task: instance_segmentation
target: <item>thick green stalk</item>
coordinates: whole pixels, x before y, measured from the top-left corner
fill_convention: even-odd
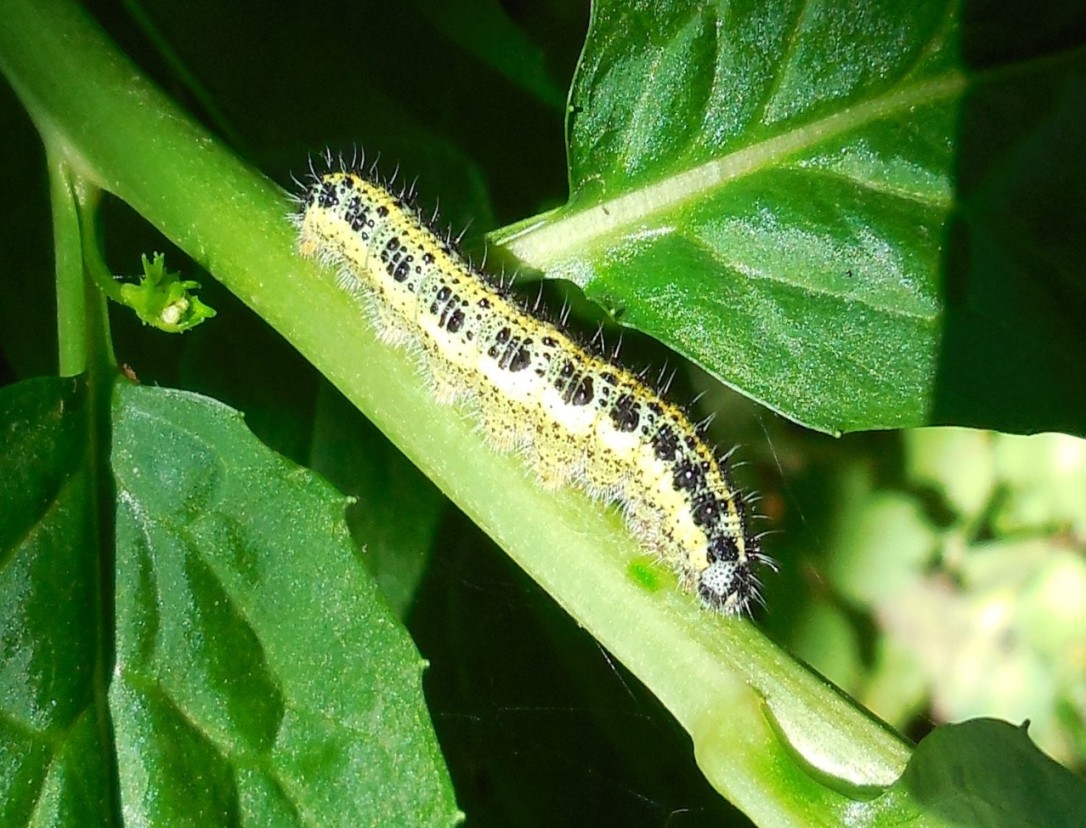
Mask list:
[[[437,409],[409,354],[379,344],[353,301],[329,276],[294,252],[294,230],[284,218],[290,207],[283,191],[241,162],[142,77],[77,6],[63,0],[8,0],[0,20],[0,66],[51,145],[60,148],[78,173],[130,204],[292,342],[561,604],[650,687],[690,733],[703,770],[727,797],[762,824],[863,823],[863,806],[841,790],[888,784],[909,758],[909,746],[767,640],[753,624],[709,615],[665,581],[665,589],[650,590],[631,573],[642,555],[615,517],[572,490],[547,495],[528,479],[521,461],[482,449],[471,418],[449,409]],[[830,785],[808,765],[839,780]]]
[[[54,255],[57,296],[57,316],[59,373],[63,376],[74,376],[82,373],[88,368],[89,320],[86,287],[83,274],[82,246],[80,239],[81,230],[77,196],[73,190],[69,165],[61,153],[48,152],[51,212],[53,220]]]

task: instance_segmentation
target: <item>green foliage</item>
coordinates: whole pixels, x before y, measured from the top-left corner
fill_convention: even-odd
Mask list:
[[[940,239],[953,203],[951,134],[964,82],[957,54],[953,15],[943,2],[904,5],[887,14],[884,4],[724,3],[699,4],[599,3],[571,97],[570,134],[571,200],[551,221],[568,241],[548,252],[548,271],[573,280],[630,326],[655,332],[703,367],[794,419],[827,431],[915,424],[929,419],[940,328]],[[847,376],[839,370],[842,356],[855,366]],[[531,237],[513,242],[514,251],[533,244]],[[603,225],[578,232],[589,221]]]
[[[398,165],[457,230],[472,220],[467,245],[490,233],[518,263],[573,282],[622,324],[646,333],[788,417],[829,432],[940,422],[1084,434],[1082,232],[1083,53],[1073,10],[1016,20],[980,4],[595,3],[586,43],[580,3],[535,2],[509,13],[496,3],[269,4],[257,15],[213,2],[94,10],[133,65],[65,2],[9,2],[0,18],[0,100],[7,143],[0,184],[18,203],[0,227],[0,350],[11,379],[56,373],[55,339],[65,365],[87,365],[86,379],[17,382],[0,393],[0,823],[255,821],[264,824],[448,824],[459,804],[478,824],[677,824],[738,819],[718,790],[758,823],[940,824],[991,817],[994,824],[1074,822],[1083,788],[1004,723],[935,730],[911,756],[909,745],[873,722],[748,623],[706,616],[596,507],[570,491],[543,498],[515,459],[490,454],[461,413],[436,408],[410,357],[380,345],[327,273],[294,257],[287,198],[255,168],[286,184],[310,152],[362,143],[386,174]],[[769,632],[901,729],[952,710],[1036,720],[1032,735],[1070,764],[1083,761],[1081,675],[1064,656],[1082,646],[1072,594],[1083,569],[1082,479],[1031,440],[969,452],[936,435],[858,436],[833,445],[758,415],[714,381],[681,371],[679,393],[703,391],[722,443],[744,442],[745,477],[784,534],[765,543],[783,569],[767,586]],[[203,284],[217,317],[183,338],[165,337],[116,306],[107,333],[94,324],[98,296],[58,277],[59,325],[48,281],[50,247],[62,273],[99,252],[67,255],[101,230],[110,262],[160,249]],[[936,662],[998,598],[1017,658],[997,663],[1037,693],[993,712],[993,694],[955,692]],[[141,284],[122,288],[151,319],[190,328],[203,307],[157,259]],[[260,440],[354,496],[343,523],[344,500],[307,472],[258,445],[223,404],[154,386],[183,386],[239,409]],[[962,662],[986,670],[1007,639],[980,634]],[[497,554],[471,522],[447,511],[439,488],[506,549],[531,580]],[[419,696],[420,660],[385,598],[429,662],[426,711]],[[666,358],[652,342],[626,337],[633,360]],[[145,387],[131,387],[106,366],[110,348]],[[909,620],[939,618],[939,636],[911,637]],[[45,169],[53,187],[56,240],[48,235]]]
[[[96,421],[85,388],[79,380],[42,378],[0,391],[0,427],[5,432],[2,606],[5,611],[4,707],[5,761],[0,768],[4,824],[113,824],[121,801],[125,819],[152,825],[256,823],[282,825],[453,824],[457,811],[421,694],[422,661],[353,551],[342,518],[345,499],[311,474],[278,457],[252,437],[236,412],[194,394],[116,383],[108,422]],[[111,494],[93,491],[97,428],[110,427],[109,477],[115,509],[96,533],[93,509]],[[111,568],[113,638],[105,639],[96,564]]]
[[[921,742],[901,779],[879,799],[875,808],[885,808],[878,817],[882,824],[899,824],[996,826],[1001,825],[1046,826],[1075,824],[1081,802],[1083,781],[1036,750],[1023,728],[1016,728],[1005,722],[988,719],[978,719],[958,725],[949,725],[937,730]],[[1000,779],[1002,784],[993,784],[994,779]]]
[[[516,254],[554,277],[571,279],[626,325],[651,333],[722,380],[797,422],[831,433],[947,422],[1027,432],[1056,429],[1086,434],[1086,376],[1066,355],[1086,349],[1079,318],[1086,309],[1081,270],[1031,251],[1057,244],[1081,252],[1078,232],[1057,211],[1080,213],[1065,195],[1086,187],[1086,162],[1068,147],[1084,140],[1080,100],[1067,90],[1084,65],[1081,50],[1055,54],[1043,61],[1003,53],[995,66],[978,66],[971,8],[943,0],[905,4],[764,2],[663,3],[598,2],[569,102],[570,201],[557,211],[498,236]],[[1028,224],[1015,207],[1027,187],[1031,206]],[[1000,235],[1013,225],[1014,250]],[[1018,111],[991,115],[1014,104]]]
[[[978,716],[998,716],[1013,723],[1030,722],[1029,733],[1052,757],[1080,766],[1086,739],[1086,716],[1079,701],[1086,690],[1086,560],[1078,543],[1086,518],[1086,442],[1056,433],[1029,437],[947,428],[910,431],[903,439],[904,456],[893,464],[864,460],[794,481],[801,488],[817,478],[818,491],[796,495],[805,501],[830,497],[842,507],[833,524],[817,526],[819,544],[802,553],[822,579],[819,590],[793,585],[791,619],[770,619],[796,654],[818,666],[832,680],[889,723],[904,730],[921,715],[957,722]],[[858,633],[855,617],[877,619],[880,635],[874,646]],[[886,479],[896,465],[903,476]]]
[[[103,622],[98,573],[95,476],[87,451],[89,417],[86,387],[77,380],[44,378],[20,383],[0,391],[0,427],[4,436],[1,448],[4,473],[0,477],[0,560],[4,563],[0,579],[0,659],[0,685],[3,689],[0,723],[0,822],[6,825],[28,824],[34,816],[43,824],[77,824],[80,818],[107,825],[112,813],[107,744],[101,727]]]

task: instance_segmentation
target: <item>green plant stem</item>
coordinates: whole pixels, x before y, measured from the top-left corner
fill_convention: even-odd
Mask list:
[[[88,279],[106,298],[120,304],[125,304],[120,284],[114,277],[103,257],[99,245],[95,243],[96,227],[93,207],[87,205],[80,212],[80,221],[82,237],[86,242],[82,248],[84,269]]]
[[[9,0],[0,19],[0,65],[51,146],[58,147],[79,175],[123,199],[205,267],[300,350],[526,570],[654,692],[691,734],[699,763],[716,788],[762,824],[863,824],[865,811],[855,787],[887,785],[899,774],[911,747],[769,641],[748,621],[710,616],[674,588],[647,591],[628,571],[643,553],[621,528],[619,519],[572,490],[547,495],[528,479],[520,460],[483,450],[472,418],[447,408],[435,417],[435,404],[410,355],[379,343],[354,302],[325,271],[294,253],[294,230],[284,218],[290,207],[281,189],[239,161],[140,75],[77,6],[63,0]]]
[[[87,295],[83,269],[80,218],[76,196],[72,188],[71,171],[64,156],[51,148],[47,155],[51,193],[57,298],[58,348],[59,373],[63,376],[75,376],[84,372],[88,364]]]

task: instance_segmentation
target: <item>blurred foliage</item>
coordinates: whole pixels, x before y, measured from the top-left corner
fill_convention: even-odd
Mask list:
[[[1086,766],[1086,441],[1058,433],[1025,437],[962,429],[928,429],[845,439],[831,457],[824,446],[794,439],[786,426],[771,445],[789,480],[789,492],[769,491],[766,502],[784,510],[784,532],[796,535],[787,547],[797,565],[785,573],[770,598],[771,605],[789,595],[788,608],[768,615],[767,623],[798,654],[895,727],[918,738],[938,723],[988,715],[1030,725],[1030,735],[1051,755],[1083,773]]]

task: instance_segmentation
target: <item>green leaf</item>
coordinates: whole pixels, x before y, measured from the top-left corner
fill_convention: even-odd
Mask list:
[[[1086,167],[1067,135],[1082,135],[1086,102],[1064,90],[1084,53],[1012,66],[1023,78],[1016,88],[999,75],[972,74],[962,52],[958,4],[942,0],[905,4],[720,3],[601,2],[594,5],[591,29],[574,85],[569,123],[571,201],[561,209],[495,234],[517,257],[554,277],[572,280],[625,324],[650,333],[736,388],[800,423],[831,432],[953,421],[1014,430],[1072,429],[1085,434],[1086,382],[1077,362],[1083,352],[1081,279],[1070,248],[1060,260],[1040,259],[1029,247],[1040,232],[1072,238],[1044,221],[1046,192],[1074,215],[1063,189],[1044,178],[1024,197],[1021,189],[1031,170],[1063,165],[1074,182],[1084,183]],[[1045,101],[993,119],[984,107],[1038,95]],[[987,148],[994,120],[999,137],[1019,135],[1024,143]],[[1081,238],[1067,245],[1081,253]]]
[[[108,718],[103,709],[101,649],[102,620],[98,610],[98,541],[95,521],[94,474],[88,444],[88,397],[84,384],[76,379],[41,378],[0,389],[0,600],[0,824],[61,825],[112,824],[113,801],[110,778]]]
[[[421,658],[354,554],[343,519],[344,498],[318,479],[268,451],[247,432],[237,413],[194,394],[119,384],[113,399],[113,470],[116,482],[114,606],[101,609],[96,491],[88,398],[81,380],[42,379],[11,386],[0,393],[0,427],[4,434],[0,488],[0,814],[5,824],[109,824],[117,813],[152,824],[243,822],[322,825],[453,824],[459,817],[421,693]],[[116,623],[115,642],[107,630],[107,617]],[[104,664],[113,651],[112,677]]]
[[[1040,826],[1050,827],[1079,825],[1086,808],[1086,783],[1038,750],[1023,728],[993,719],[976,719],[961,724],[940,726],[920,742],[900,780],[873,804],[881,824],[912,824],[962,826]]]
[[[162,825],[184,819],[205,823],[240,819],[260,824],[451,824],[457,820],[454,802],[420,692],[421,659],[354,555],[342,519],[344,499],[310,474],[271,454],[246,431],[238,414],[214,402],[183,392],[119,385],[114,401],[114,472],[117,482],[117,665],[109,696],[115,724],[121,790],[127,815]]]

